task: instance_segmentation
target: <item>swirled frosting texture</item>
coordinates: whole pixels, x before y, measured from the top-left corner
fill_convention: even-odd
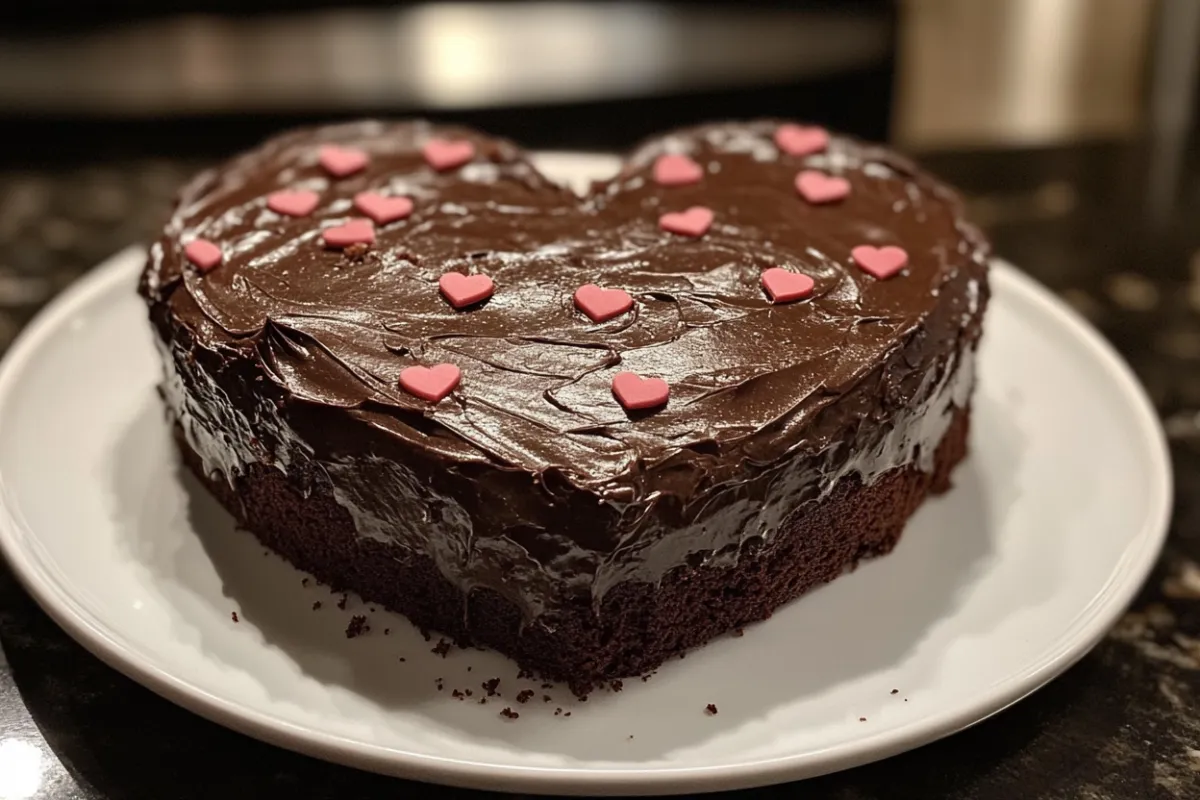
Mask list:
[[[953,192],[889,151],[835,136],[826,151],[804,157],[781,154],[772,141],[776,121],[684,129],[646,143],[631,154],[619,174],[580,198],[542,176],[515,145],[468,130],[411,122],[366,122],[290,132],[190,183],[151,254],[142,286],[168,353],[168,400],[196,449],[231,479],[254,460],[320,477],[354,516],[361,533],[427,552],[459,585],[493,587],[536,616],[577,591],[599,596],[620,579],[654,579],[686,558],[735,557],[745,541],[766,542],[779,521],[850,473],[867,479],[932,453],[954,408],[968,403],[971,357],[987,297],[985,240],[963,218]],[[375,245],[357,255],[323,247],[320,230],[358,216],[351,199],[360,191],[408,195],[415,203],[410,217],[378,228]],[[628,414],[612,396],[611,377],[623,370],[667,379],[671,401],[653,413]],[[461,385],[433,406],[398,388],[401,369],[441,361],[461,367]],[[586,283],[627,290],[636,300],[632,311],[596,324],[574,307],[573,292]],[[478,307],[456,312],[438,292],[438,278],[447,271],[489,274],[496,294]],[[910,254],[904,274],[882,282],[854,267],[850,250],[859,244],[900,245]],[[759,278],[769,266],[804,272],[816,281],[812,299],[780,306],[769,303]],[[793,181],[801,168],[847,177],[852,192],[838,204],[811,205],[798,196]],[[462,168],[438,173],[423,161],[420,148],[432,137],[471,140],[478,155]],[[685,153],[704,168],[698,183],[663,188],[651,179],[654,159],[665,153]],[[715,222],[704,236],[690,239],[660,230],[659,216],[698,204],[714,210]],[[365,170],[333,179],[316,163],[319,144],[359,147],[371,156]],[[320,204],[306,217],[279,216],[265,205],[271,191],[300,188],[318,192]],[[206,275],[188,266],[182,248],[196,236],[220,244],[225,261]]]

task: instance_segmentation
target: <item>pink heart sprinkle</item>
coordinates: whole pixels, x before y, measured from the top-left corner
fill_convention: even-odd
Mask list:
[[[379,225],[384,225],[408,217],[413,211],[413,201],[405,196],[397,196],[391,197],[372,192],[362,192],[355,195],[354,200],[355,207]]]
[[[604,322],[624,313],[633,307],[633,299],[625,290],[617,288],[611,289],[604,289],[594,284],[586,284],[575,291],[574,298],[575,305],[595,322]]]
[[[371,244],[375,242],[375,234],[374,227],[371,221],[366,219],[352,219],[341,225],[328,228],[322,231],[323,240],[328,247],[341,248],[360,243]]]
[[[785,303],[806,298],[811,295],[815,284],[813,279],[807,275],[793,272],[777,267],[772,267],[763,272],[761,278],[762,284],[774,303]]]
[[[687,156],[675,154],[666,154],[658,157],[654,164],[653,171],[653,177],[656,183],[665,186],[674,186],[685,185],[699,182],[703,176],[703,168],[696,162]]]
[[[774,135],[775,142],[782,151],[791,155],[805,156],[825,150],[829,142],[829,134],[825,129],[818,126],[805,126],[794,124],[785,124],[777,128]]]
[[[614,377],[612,383],[612,391],[622,406],[629,410],[636,410],[657,407],[665,404],[669,396],[669,386],[665,381],[658,377],[644,378],[632,372],[619,372]]]
[[[362,170],[369,163],[369,156],[363,151],[353,148],[345,148],[335,145],[322,145],[319,150],[319,162],[325,170],[335,177],[344,177]]]
[[[319,196],[316,192],[305,190],[282,190],[270,194],[267,199],[267,205],[269,209],[279,214],[296,217],[304,217],[311,213],[319,203]]]
[[[671,212],[662,215],[659,220],[660,227],[664,230],[681,235],[696,237],[702,236],[709,230],[714,218],[713,212],[708,208],[701,206],[693,206],[683,212]]]
[[[221,263],[223,256],[220,248],[210,241],[203,239],[195,239],[185,246],[185,255],[190,262],[197,267],[201,273],[206,273]]]
[[[475,147],[473,143],[467,140],[448,140],[435,138],[430,140],[424,145],[423,154],[426,161],[437,171],[445,171],[462,165],[472,160],[475,154]]]
[[[401,388],[414,395],[429,402],[438,402],[449,394],[461,381],[461,371],[455,364],[441,363],[432,367],[418,366],[407,367],[400,372],[399,381]]]
[[[799,194],[808,202],[812,204],[821,204],[834,202],[844,199],[850,192],[851,187],[849,181],[843,177],[831,176],[821,172],[809,170],[799,172],[795,179],[795,186]]]
[[[852,258],[861,269],[879,280],[885,280],[894,276],[908,265],[908,254],[904,249],[894,246],[875,247],[870,245],[860,245],[853,248],[851,252]]]
[[[439,280],[439,287],[442,293],[454,308],[462,308],[479,302],[492,296],[494,292],[494,284],[491,278],[485,274],[464,275],[458,272],[449,272],[442,275]]]

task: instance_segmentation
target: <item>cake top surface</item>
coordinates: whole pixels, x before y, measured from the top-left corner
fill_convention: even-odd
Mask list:
[[[466,129],[419,122],[372,121],[301,130],[282,135],[189,183],[150,258],[143,291],[168,307],[203,347],[256,357],[268,378],[299,401],[343,409],[371,427],[455,462],[481,461],[536,474],[556,469],[577,485],[620,494],[652,464],[662,473],[680,462],[772,463],[804,441],[804,425],[921,329],[947,284],[982,269],[988,250],[954,193],[889,150],[803,128],[772,121],[708,125],[677,131],[641,144],[616,176],[580,198],[541,175],[516,145]],[[649,397],[645,409],[614,392],[614,377],[624,371],[638,376],[629,390],[656,392],[643,379],[662,379],[670,397]],[[430,374],[400,376],[407,367],[452,364],[461,373],[449,394]],[[575,294],[585,284],[627,293],[631,306],[597,322],[623,305],[620,294]],[[974,313],[967,295],[957,313]]]

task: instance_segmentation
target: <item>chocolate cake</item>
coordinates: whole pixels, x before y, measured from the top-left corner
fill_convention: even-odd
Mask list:
[[[189,182],[151,254],[140,284],[166,367],[162,387],[184,462],[239,521],[276,552],[339,590],[352,590],[464,645],[494,647],[528,669],[577,690],[647,672],[672,656],[758,619],[868,557],[888,553],[924,497],[948,489],[952,470],[965,454],[975,353],[988,296],[986,244],[953,192],[890,150],[779,120],[716,124],[675,131],[635,148],[617,175],[580,197],[543,176],[515,144],[471,130],[422,122],[367,122],[291,131]]]

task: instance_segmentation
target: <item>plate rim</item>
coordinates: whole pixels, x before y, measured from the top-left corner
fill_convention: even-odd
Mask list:
[[[1094,605],[1089,621],[1073,635],[977,699],[894,728],[821,750],[709,767],[660,767],[605,769],[525,766],[434,756],[363,742],[296,724],[226,698],[173,675],[130,649],[78,604],[28,552],[38,545],[14,514],[5,477],[0,470],[0,550],[23,587],[62,629],[104,663],[181,707],[224,726],[278,746],[318,758],[397,777],[493,791],[615,795],[708,792],[761,786],[821,775],[879,760],[949,735],[991,717],[1044,686],[1090,652],[1130,604],[1154,566],[1168,533],[1173,494],[1173,476],[1166,437],[1154,408],[1131,369],[1108,341],[1075,311],[1035,280],[1004,260],[993,259],[991,279],[1021,295],[1090,352],[1134,416],[1152,461],[1150,509],[1109,577],[1109,588]],[[140,271],[141,246],[132,246],[107,259],[48,303],[20,333],[0,364],[0,427],[4,422],[8,401],[28,364],[60,326],[120,282],[131,286]]]

